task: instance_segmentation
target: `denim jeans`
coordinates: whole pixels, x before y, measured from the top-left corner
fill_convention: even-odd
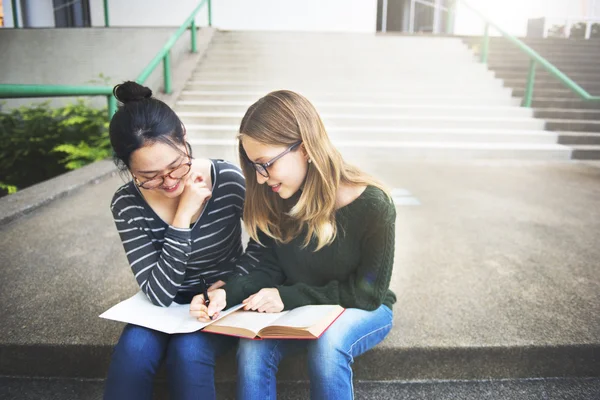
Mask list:
[[[351,365],[356,357],[370,349],[383,340],[392,328],[392,312],[387,306],[383,305],[376,310],[368,311],[357,309],[347,309],[318,340],[266,340],[258,341],[246,339],[240,339],[237,355],[238,377],[237,400],[253,399],[260,400],[276,400],[276,373],[280,362],[285,356],[304,350],[308,351],[308,361],[311,399],[342,400],[353,399],[352,370]]]
[[[152,398],[153,381],[161,361],[165,359],[170,398],[179,400],[196,399],[215,399],[214,370],[216,357],[236,345],[237,338],[199,332],[171,335],[135,325],[126,325],[113,353],[105,388],[104,400],[148,400]]]

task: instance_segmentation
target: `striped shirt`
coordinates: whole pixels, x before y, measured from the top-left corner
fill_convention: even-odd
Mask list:
[[[245,253],[242,246],[241,237],[242,233],[241,220],[245,195],[245,181],[240,169],[233,164],[222,160],[211,160],[212,164],[211,172],[213,183],[212,195],[197,221],[187,229],[176,228],[163,221],[148,205],[132,180],[117,190],[111,202],[111,211],[128,260],[135,278],[141,289],[153,304],[166,307],[174,301],[180,303],[188,302],[194,294],[201,293],[203,289],[201,277],[205,279],[208,285],[220,280],[226,280],[235,275],[244,275],[255,269],[262,247],[250,239]]]

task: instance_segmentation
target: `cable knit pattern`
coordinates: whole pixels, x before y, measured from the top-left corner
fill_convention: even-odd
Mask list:
[[[357,308],[367,310],[376,310],[382,303],[391,308],[397,298],[389,288],[393,264],[395,244],[395,225],[396,213],[394,205],[384,192],[375,187],[369,186],[356,200],[336,211],[336,220],[338,227],[338,235],[333,243],[314,253],[316,241],[312,242],[307,248],[302,248],[303,235],[299,236],[286,245],[268,240],[263,241],[267,248],[262,254],[258,267],[248,275],[231,279],[225,288],[228,306],[237,304],[250,295],[263,288],[278,288],[286,310],[306,305],[319,304],[338,304],[346,308]]]

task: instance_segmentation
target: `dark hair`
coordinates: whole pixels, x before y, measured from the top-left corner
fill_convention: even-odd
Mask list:
[[[151,89],[130,80],[114,87],[113,94],[121,104],[110,122],[109,129],[110,140],[113,150],[115,163],[121,171],[125,171],[129,168],[131,154],[138,149],[157,142],[161,142],[169,145],[178,150],[178,145],[186,145],[191,152],[190,146],[184,140],[185,130],[180,120],[173,110],[165,103],[153,97]]]

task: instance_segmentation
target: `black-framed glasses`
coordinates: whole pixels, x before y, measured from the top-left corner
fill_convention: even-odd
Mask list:
[[[252,165],[255,170],[262,176],[266,178],[269,178],[268,168],[274,164],[278,160],[284,156],[298,147],[302,142],[300,141],[291,146],[287,149],[269,161],[265,163],[257,163],[252,161],[247,157],[246,157],[249,164]]]
[[[183,163],[167,172],[166,174],[161,175],[140,183],[137,178],[134,176],[137,186],[146,189],[154,189],[159,187],[164,184],[164,180],[167,176],[172,179],[179,180],[186,176],[191,170],[192,162],[186,147],[186,156],[188,159],[188,163]]]

